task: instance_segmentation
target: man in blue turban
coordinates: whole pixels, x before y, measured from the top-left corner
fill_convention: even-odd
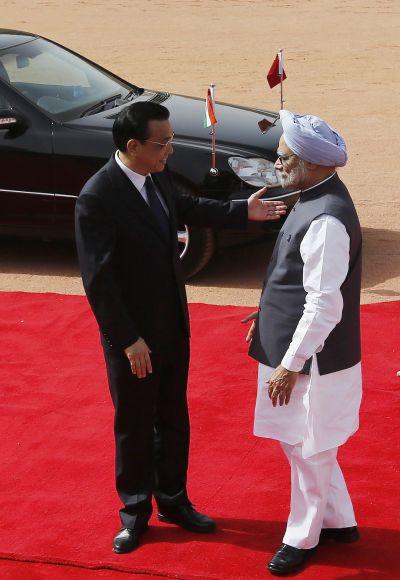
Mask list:
[[[361,279],[361,232],[357,214],[350,196],[335,169],[347,163],[346,145],[340,135],[324,121],[312,115],[301,116],[285,110],[280,112],[283,131],[275,167],[283,186],[300,190],[299,199],[280,232],[267,271],[258,311],[244,320],[254,319],[247,338],[251,345],[249,354],[259,362],[258,392],[255,413],[254,435],[279,440],[291,467],[291,508],[283,543],[268,565],[270,573],[283,575],[291,573],[300,568],[322,539],[343,542],[357,541],[359,534],[352,504],[337,458],[338,448],[358,429],[358,415],[361,398],[361,365],[359,308]]]
[[[297,115],[285,110],[281,110],[280,115],[283,131],[283,138],[288,148],[299,157],[305,161],[328,168],[343,167],[347,162],[347,152],[345,143],[341,136],[329,125],[324,121],[318,117],[310,115]]]

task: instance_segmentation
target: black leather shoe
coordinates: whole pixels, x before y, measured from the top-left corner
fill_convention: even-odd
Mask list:
[[[289,574],[298,570],[302,567],[310,555],[315,552],[316,548],[308,549],[300,549],[284,544],[283,544],[270,561],[267,568],[273,575],[284,575]]]
[[[320,541],[327,540],[333,540],[340,543],[352,543],[358,541],[360,538],[360,534],[357,526],[351,526],[353,527],[337,528],[325,528],[321,530]]]
[[[113,552],[120,554],[125,554],[131,552],[137,548],[139,544],[139,539],[141,535],[144,531],[148,529],[148,525],[147,525],[139,529],[121,528],[121,529],[114,538],[113,545]]]
[[[185,504],[172,506],[173,505],[165,506],[159,505],[158,519],[162,522],[170,523],[178,525],[190,531],[198,533],[208,533],[213,532],[216,528],[216,522],[210,518],[196,511],[190,503]]]

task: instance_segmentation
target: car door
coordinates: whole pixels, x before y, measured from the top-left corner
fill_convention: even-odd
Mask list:
[[[107,132],[81,128],[75,124],[70,125],[56,123],[54,127],[54,153],[55,205],[55,221],[57,230],[62,237],[71,237],[74,233],[74,211],[76,200],[85,182],[103,166],[111,155],[114,147],[112,141],[111,129]]]
[[[52,156],[52,121],[35,108],[20,95],[13,91],[7,72],[2,68],[3,74],[0,74],[0,109],[4,111],[10,111],[10,116],[14,113],[20,116],[24,122],[22,126],[12,130],[5,130],[0,128],[0,232],[4,234],[19,234],[24,235],[45,236],[53,226],[55,209]]]

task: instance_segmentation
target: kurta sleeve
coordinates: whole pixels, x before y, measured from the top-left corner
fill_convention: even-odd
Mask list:
[[[300,248],[301,257],[304,263],[303,274],[303,284],[306,292],[306,296],[303,314],[297,326],[290,344],[281,362],[282,366],[289,370],[298,372],[302,369],[306,361],[314,354],[322,350],[324,342],[330,333],[341,320],[343,305],[342,293],[340,289],[347,275],[349,267],[349,261],[350,239],[345,227],[337,218],[329,215],[322,215],[312,222],[301,243]]]

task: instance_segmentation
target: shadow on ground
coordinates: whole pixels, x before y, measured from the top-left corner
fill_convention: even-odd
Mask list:
[[[208,266],[191,281],[192,286],[207,286],[260,289],[273,248],[275,239],[271,237],[249,243],[245,243],[220,249]],[[369,228],[363,228],[363,273],[362,288],[364,294],[372,294],[380,296],[382,300],[400,297],[400,284],[394,280],[400,277],[400,231]],[[385,286],[380,288],[375,286]]]
[[[363,228],[364,253],[363,266],[363,281],[362,286],[364,294],[374,294],[381,297],[382,300],[394,298],[400,299],[400,285],[398,281],[392,282],[400,276],[400,231],[396,231],[383,229]],[[383,285],[383,288],[374,288]]]
[[[240,241],[235,243],[228,239],[219,249],[207,267],[190,281],[191,286],[198,287],[242,288],[253,289],[260,289],[276,238],[272,234],[252,241]],[[79,277],[79,270],[74,243],[55,241],[51,242],[23,240],[0,239],[0,271],[4,274],[18,274]],[[363,228],[364,246],[363,273],[363,294],[375,294],[383,300],[400,298],[400,286],[395,279],[400,278],[400,231],[369,228]]]
[[[75,246],[73,242],[55,241],[25,240],[7,239],[4,238],[0,240],[0,272],[4,274],[21,274],[47,276],[52,276],[75,277],[80,276]]]

